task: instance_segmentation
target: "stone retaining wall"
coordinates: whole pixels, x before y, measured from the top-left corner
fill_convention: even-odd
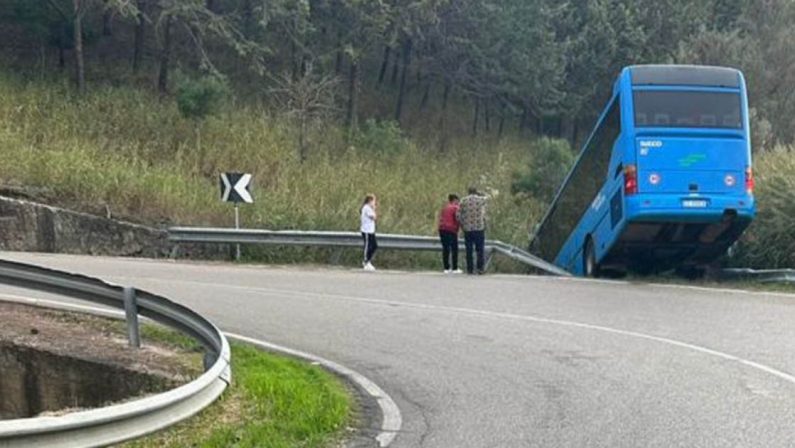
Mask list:
[[[0,196],[0,250],[120,256],[164,257],[168,255],[170,248],[165,231],[144,226],[100,217],[27,201]]]

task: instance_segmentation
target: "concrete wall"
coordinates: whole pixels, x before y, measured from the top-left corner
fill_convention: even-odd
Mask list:
[[[19,347],[0,341],[0,420],[32,417],[44,412],[53,412],[66,409],[99,407],[134,397],[152,393],[159,393],[177,386],[167,379],[128,370],[115,366],[66,357],[25,347]]]
[[[26,201],[0,196],[0,250],[17,251],[30,251],[98,255],[157,257],[167,256],[170,249],[165,231],[135,224],[113,220]]]

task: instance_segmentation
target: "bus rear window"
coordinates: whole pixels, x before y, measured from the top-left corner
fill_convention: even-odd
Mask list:
[[[635,127],[667,127],[742,129],[740,94],[736,93],[683,91],[646,91],[641,90],[633,92],[635,120]]]

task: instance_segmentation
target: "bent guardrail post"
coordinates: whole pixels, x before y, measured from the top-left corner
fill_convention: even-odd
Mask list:
[[[485,248],[485,252],[484,256],[485,260],[484,265],[484,271],[487,271],[493,259],[496,249],[492,246],[488,246]]]
[[[728,268],[721,271],[721,277],[729,279],[744,279],[753,280],[762,283],[772,283],[776,282],[787,283],[795,283],[795,270],[791,269],[764,269],[758,270],[746,268]]]
[[[127,332],[129,345],[134,348],[140,348],[141,344],[139,328],[138,311],[135,287],[125,286],[123,292],[123,296],[126,319]]]

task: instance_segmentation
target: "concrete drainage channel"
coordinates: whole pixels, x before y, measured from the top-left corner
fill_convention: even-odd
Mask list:
[[[161,392],[176,387],[176,381],[169,381],[165,378],[107,363],[67,356],[6,342],[0,342],[0,416],[0,420],[32,418],[43,413],[56,413],[75,408],[98,408],[108,403],[121,402],[132,397]]]
[[[160,394],[101,408],[52,416],[0,420],[0,448],[35,447],[47,447],[52,448],[104,446],[132,439],[165,428],[190,417],[215,401],[226,388],[231,379],[230,362],[230,348],[225,336],[210,322],[196,313],[165,298],[142,291],[137,291],[137,313],[195,338],[205,349],[205,372],[192,382]],[[124,289],[97,279],[9,261],[0,261],[0,283],[52,293],[118,309],[124,309]]]
[[[164,393],[108,407],[54,416],[0,420],[0,448],[22,448],[47,446],[55,448],[104,446],[133,439],[175,424],[192,416],[216,400],[223,392],[231,380],[230,349],[225,335],[200,315],[167,299],[142,291],[137,291],[137,313],[196,338],[206,348],[205,363],[207,371],[194,381]],[[54,293],[62,296],[84,300],[117,309],[112,309],[20,297],[0,296],[1,301],[69,311],[84,312],[112,318],[130,319],[130,290],[92,278],[19,263],[0,260],[0,284]],[[262,349],[295,357],[320,365],[349,381],[366,401],[365,407],[381,414],[382,421],[371,426],[377,428],[373,434],[362,434],[350,441],[353,446],[372,446],[387,447],[392,443],[403,425],[400,410],[390,396],[376,384],[360,374],[346,367],[317,356],[235,334],[228,334],[230,338],[254,345]],[[130,329],[131,343],[138,336]]]

